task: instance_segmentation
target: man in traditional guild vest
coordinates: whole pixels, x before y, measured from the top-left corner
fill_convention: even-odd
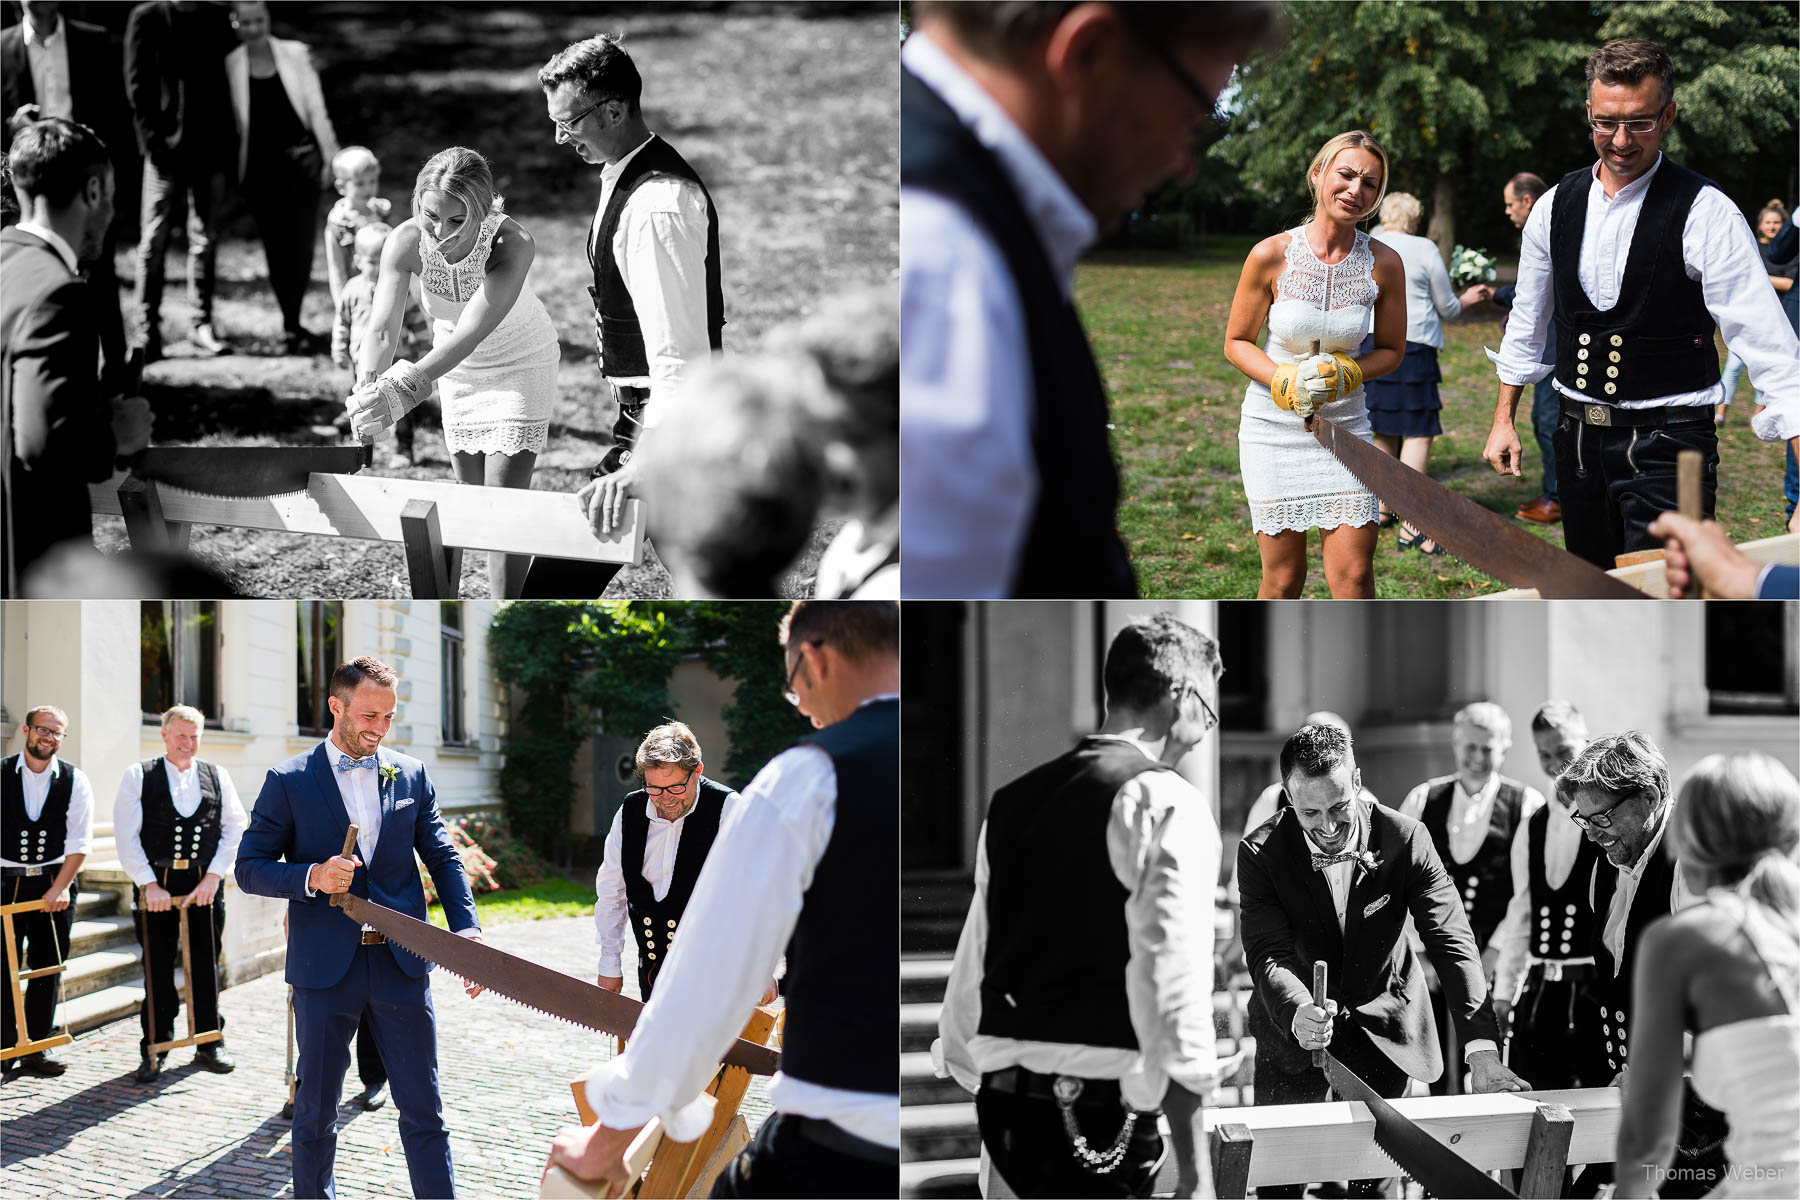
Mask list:
[[[1001,1178],[1019,1196],[1147,1196],[1164,1150],[1157,1113],[1167,1113],[1178,1166],[1177,1195],[1212,1194],[1201,1117],[1217,1079],[1212,1001],[1214,887],[1219,877],[1222,842],[1209,801],[1174,766],[1215,727],[1221,661],[1214,640],[1165,614],[1158,614],[1121,629],[1108,650],[1103,670],[1106,710],[1101,730],[995,792],[978,845],[974,897],[959,942],[940,1021],[939,1069],[974,1094],[983,1144]]]
[[[57,756],[69,726],[65,712],[53,706],[37,706],[27,710],[20,728],[24,751],[0,761],[0,901],[10,904],[43,899],[43,911],[14,915],[12,941],[0,940],[0,959],[9,974],[15,966],[32,971],[66,961],[78,888],[77,873],[88,851],[92,832],[92,790],[85,773]],[[25,1031],[18,1030],[12,1003],[0,1004],[0,1044],[8,1047],[50,1036],[62,975],[50,974],[29,980],[24,988]],[[4,1071],[56,1077],[66,1071],[66,1064],[47,1050],[5,1061]]]
[[[1591,991],[1595,973],[1591,944],[1597,927],[1588,892],[1600,851],[1569,816],[1573,801],[1560,789],[1554,789],[1554,803],[1541,805],[1514,836],[1510,855],[1513,896],[1491,944],[1497,948],[1493,1003],[1509,1066],[1539,1089],[1607,1085],[1612,1073],[1591,1078],[1584,1060],[1600,1028],[1598,1005]],[[1532,720],[1532,736],[1541,769],[1554,782],[1589,741],[1583,716],[1568,701],[1551,700],[1539,710]]]
[[[1572,801],[1571,818],[1604,855],[1592,872],[1589,893],[1595,921],[1589,947],[1595,961],[1594,997],[1600,1008],[1600,1029],[1588,1033],[1583,1052],[1583,1080],[1601,1086],[1619,1083],[1629,1063],[1633,973],[1642,933],[1651,923],[1692,901],[1678,862],[1662,848],[1674,800],[1664,754],[1641,732],[1631,731],[1591,741],[1558,777],[1557,788]],[[1725,1116],[1698,1100],[1690,1085],[1685,1087],[1674,1171],[1660,1183],[1660,1195],[1678,1197],[1703,1195],[1718,1181],[1724,1166]],[[1590,1166],[1571,1195],[1594,1194],[1584,1184],[1611,1179],[1611,1163]]]
[[[647,786],[627,794],[612,821],[596,883],[595,925],[601,950],[597,983],[605,989],[621,991],[623,930],[629,928],[637,947],[639,995],[648,1001],[721,824],[745,804],[742,795],[704,776],[701,750],[691,730],[684,723],[672,722],[651,729],[638,748],[634,761]],[[772,983],[760,1002],[774,1000]]]
[[[114,803],[114,834],[118,862],[139,889],[134,917],[140,943],[145,949],[146,994],[140,1010],[142,1060],[134,1078],[142,1084],[156,1079],[167,1053],[151,1054],[150,1045],[173,1039],[174,1019],[182,998],[174,984],[174,971],[181,958],[180,925],[184,909],[189,929],[188,979],[192,991],[194,1028],[198,1033],[222,1028],[218,999],[225,914],[221,883],[231,870],[248,818],[226,769],[197,758],[205,720],[201,711],[179,704],[163,713],[160,726],[165,755],[128,766],[120,782]],[[235,1068],[221,1040],[197,1045],[194,1062],[204,1069],[223,1074]]]
[[[571,144],[584,162],[601,168],[601,199],[587,237],[599,367],[604,387],[617,408],[612,446],[580,494],[597,535],[609,532],[618,522],[637,475],[631,459],[641,430],[659,419],[651,402],[675,390],[688,370],[721,350],[723,316],[718,219],[709,191],[693,167],[645,123],[640,104],[642,85],[638,70],[618,38],[603,34],[574,43],[557,54],[537,73],[558,144]],[[612,564],[570,564],[568,560],[538,560],[526,584],[527,596],[597,596],[619,567]]]
[[[1659,146],[1676,119],[1673,66],[1663,47],[1645,39],[1623,38],[1605,43],[1586,60],[1587,111],[1598,163],[1567,174],[1534,205],[1525,223],[1513,310],[1497,363],[1500,397],[1484,455],[1501,474],[1522,474],[1521,444],[1512,422],[1523,388],[1551,372],[1563,406],[1553,445],[1567,549],[1606,569],[1618,555],[1661,545],[1646,529],[1661,511],[1678,509],[1676,467],[1678,452],[1691,449],[1704,454],[1703,501],[1706,516],[1713,514],[1718,458],[1713,408],[1722,398],[1714,325],[1745,364],[1757,389],[1773,397],[1800,396],[1800,342],[1786,320],[1744,216],[1716,186],[1663,156]],[[1771,440],[1800,433],[1791,403],[1776,403],[1755,421],[1758,435]],[[1555,363],[1541,364],[1546,330],[1555,321]]]
[[[890,601],[803,601],[795,604],[782,624],[790,700],[819,730],[769,761],[745,789],[742,804],[726,814],[682,920],[681,934],[623,1055],[590,1071],[584,1086],[599,1123],[558,1134],[549,1161],[586,1180],[627,1181],[623,1153],[643,1124],[658,1116],[674,1140],[698,1138],[711,1122],[711,1109],[699,1099],[786,949],[786,1013],[779,1071],[768,1093],[774,1112],[718,1178],[712,1196],[893,1197],[899,1193],[899,1066],[895,1051],[894,1006],[899,987],[899,606]]]
[[[1491,942],[1514,894],[1510,860],[1514,834],[1530,815],[1545,804],[1543,796],[1534,789],[1498,773],[1511,744],[1512,723],[1504,710],[1490,702],[1477,702],[1460,709],[1453,721],[1453,752],[1457,769],[1454,774],[1431,779],[1415,787],[1401,804],[1400,813],[1422,823],[1462,902],[1487,978],[1491,981],[1499,952]],[[1432,987],[1433,1008],[1440,1033],[1448,1040],[1454,1028],[1445,1018],[1442,990]],[[1461,1090],[1460,1072],[1449,1071],[1432,1084],[1435,1094],[1455,1094]]]

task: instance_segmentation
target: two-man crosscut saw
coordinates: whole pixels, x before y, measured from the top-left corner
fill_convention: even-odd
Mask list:
[[[1333,1092],[1341,1099],[1365,1104],[1374,1120],[1374,1139],[1378,1147],[1403,1171],[1419,1183],[1431,1196],[1491,1198],[1498,1200],[1518,1200],[1515,1195],[1404,1115],[1325,1049],[1313,1050],[1314,1064],[1322,1069]],[[1326,996],[1327,970],[1324,961],[1314,963],[1314,1003],[1323,1008]]]
[[[644,1006],[641,1002],[531,961],[437,927],[350,893],[337,893],[330,900],[351,919],[375,929],[406,950],[462,978],[539,1011],[584,1027],[617,1036],[629,1036]],[[777,1050],[738,1038],[719,1060],[758,1075],[772,1075],[780,1065]],[[352,826],[346,840],[345,858],[353,851],[356,827]]]

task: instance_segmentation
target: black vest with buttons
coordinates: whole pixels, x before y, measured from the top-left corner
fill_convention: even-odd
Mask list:
[[[621,813],[621,867],[626,887],[629,923],[638,947],[640,996],[648,1000],[701,870],[718,832],[725,798],[731,794],[730,789],[703,777],[698,779],[695,803],[684,817],[669,887],[662,901],[655,898],[653,887],[643,876],[642,867],[650,820],[646,810],[648,792],[640,788],[624,797]]]
[[[1621,873],[1608,861],[1599,864],[1594,887],[1594,929],[1592,942],[1597,976],[1593,991],[1601,1007],[1607,1066],[1615,1072],[1627,1066],[1628,1038],[1636,954],[1645,928],[1669,913],[1676,864],[1660,845],[1647,863],[1627,914],[1620,956],[1616,961],[1603,942],[1606,919]]]
[[[67,836],[67,822],[73,784],[73,767],[57,759],[57,775],[51,780],[43,809],[37,821],[28,820],[25,803],[20,753],[0,761],[0,812],[3,816],[0,832],[1,857],[24,866],[58,862],[63,859]]]
[[[222,805],[217,768],[212,764],[195,759],[195,769],[202,800],[191,816],[182,817],[174,805],[163,757],[142,762],[143,783],[141,796],[142,818],[139,839],[146,856],[160,876],[166,870],[195,872],[196,882],[216,855],[222,832]],[[185,867],[174,865],[185,862]]]
[[[1520,822],[1524,791],[1521,784],[1502,777],[1490,809],[1489,825],[1483,842],[1469,863],[1458,863],[1451,855],[1448,833],[1448,817],[1457,781],[1452,777],[1430,788],[1421,817],[1445,870],[1460,895],[1477,947],[1484,951],[1503,918],[1513,893],[1510,859],[1512,837]]]
[[[1565,386],[1609,405],[1702,390],[1720,380],[1720,366],[1713,336],[1715,323],[1705,303],[1700,282],[1688,277],[1683,266],[1682,234],[1693,200],[1710,181],[1663,158],[1643,198],[1620,286],[1618,303],[1610,310],[1599,312],[1580,285],[1579,272],[1593,168],[1572,171],[1557,184],[1551,215],[1550,246],[1557,359],[1554,377]]]
[[[1531,911],[1529,954],[1539,960],[1562,960],[1587,957],[1597,929],[1594,913],[1586,893],[1595,862],[1600,856],[1597,845],[1583,836],[1571,871],[1560,887],[1551,888],[1546,875],[1545,861],[1550,805],[1546,804],[1528,820],[1528,862]]]
[[[722,346],[723,309],[717,215],[705,183],[683,157],[657,135],[652,136],[623,169],[610,194],[606,208],[596,218],[598,232],[590,225],[588,246],[594,281],[592,292],[600,326],[601,375],[609,379],[648,376],[648,361],[637,311],[614,256],[612,242],[627,201],[638,186],[656,174],[672,175],[699,185],[705,199],[708,224],[705,269],[707,328],[711,348],[717,352]]]

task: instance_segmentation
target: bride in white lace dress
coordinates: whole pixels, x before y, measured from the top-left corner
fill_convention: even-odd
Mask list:
[[[1800,861],[1800,784],[1782,764],[1761,753],[1705,757],[1690,773],[1672,810],[1666,849],[1675,854],[1690,890],[1706,899],[1654,923],[1643,935],[1634,982],[1631,1052],[1624,1083],[1616,1166],[1617,1196],[1653,1196],[1664,1183],[1676,1148],[1686,1063],[1698,1098],[1724,1112],[1729,1128],[1723,1148],[1728,1167],[1709,1197],[1793,1197],[1800,1194]],[[1692,1035],[1691,1057],[1683,1053],[1684,1032]]]
[[[1387,156],[1370,134],[1356,130],[1333,138],[1315,156],[1307,177],[1316,207],[1307,223],[1259,242],[1247,260],[1232,305],[1225,341],[1225,358],[1249,377],[1239,429],[1241,471],[1263,565],[1259,599],[1300,597],[1307,574],[1306,530],[1321,529],[1323,566],[1333,598],[1373,597],[1372,561],[1377,537],[1377,499],[1308,432],[1294,397],[1366,441],[1372,437],[1361,381],[1394,371],[1404,355],[1406,324],[1404,267],[1398,255],[1356,228],[1379,204],[1387,182]],[[1352,357],[1373,327],[1375,349],[1359,360]],[[1269,338],[1256,344],[1266,318]]]
[[[504,199],[495,195],[490,166],[478,152],[457,146],[434,155],[419,173],[413,196],[414,216],[396,228],[385,246],[374,304],[357,369],[357,389],[347,402],[356,433],[366,437],[388,426],[424,399],[435,381],[440,390],[445,436],[459,482],[528,489],[537,456],[545,443],[560,354],[557,332],[541,302],[525,284],[536,250],[530,234],[504,212]],[[421,277],[425,309],[433,324],[433,348],[416,363],[392,361],[406,298],[414,275]],[[531,556],[490,554],[490,592],[497,598],[518,596]]]

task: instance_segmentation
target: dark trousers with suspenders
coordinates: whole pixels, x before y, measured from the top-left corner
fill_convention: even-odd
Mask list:
[[[16,961],[24,971],[48,967],[67,960],[78,887],[72,880],[67,892],[68,906],[60,911],[15,914],[13,944],[0,944],[0,960],[9,975]],[[29,980],[23,987],[28,1039],[40,1040],[51,1033],[62,980],[60,973]],[[0,901],[8,904],[27,902],[45,897],[63,864],[52,863],[33,868],[4,867]],[[16,1027],[16,1018],[9,995],[4,996],[0,1043],[10,1047],[21,1040]],[[9,1060],[8,1067],[14,1066],[18,1060]]]
[[[146,976],[149,986],[145,1003],[140,1006],[141,1051],[147,1051],[149,1043],[173,1040],[176,1016],[183,999],[175,984],[175,968],[181,964],[179,898],[193,892],[204,876],[204,866],[197,863],[179,868],[166,863],[152,863],[158,883],[176,900],[166,912],[149,912],[142,907],[142,892],[133,915],[137,938],[148,954]],[[187,911],[194,1028],[198,1033],[223,1028],[218,1009],[219,973],[225,917],[223,885],[209,906],[189,905]]]
[[[1717,484],[1718,442],[1710,405],[1657,407],[1641,410],[1624,410],[1601,405],[1584,405],[1562,395],[1562,413],[1555,432],[1555,465],[1567,550],[1604,569],[1613,569],[1617,555],[1661,547],[1662,541],[1649,535],[1646,527],[1663,511],[1679,510],[1676,461],[1681,450],[1695,449],[1703,455],[1702,514],[1713,516]]]

